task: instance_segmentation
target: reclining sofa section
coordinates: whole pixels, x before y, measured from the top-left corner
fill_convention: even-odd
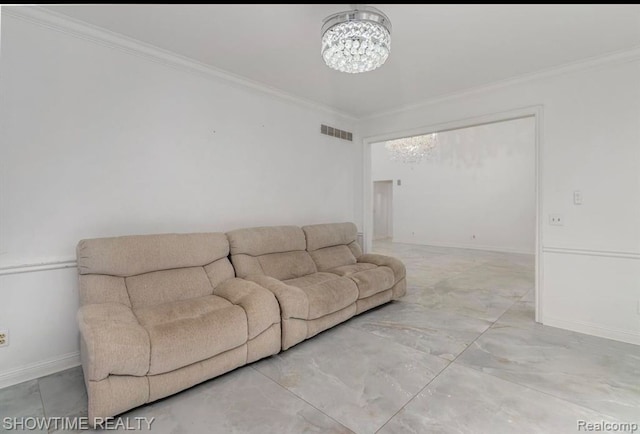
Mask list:
[[[402,262],[394,258],[373,254],[364,255],[356,240],[358,231],[353,223],[338,223],[306,226],[301,228],[296,226],[281,226],[240,229],[227,233],[230,245],[231,257],[237,276],[256,283],[274,293],[280,305],[282,334],[282,350],[286,349],[346,320],[359,313],[403,296],[406,291],[406,271]]]
[[[81,336],[81,357],[88,397],[89,422],[99,417],[109,417],[146,403],[165,397],[243,365],[279,352],[281,347],[280,313],[278,303],[272,293],[252,282],[235,278],[234,270],[228,259],[229,247],[226,234],[217,233],[171,234],[81,240],[77,248],[81,308],[77,314]]]

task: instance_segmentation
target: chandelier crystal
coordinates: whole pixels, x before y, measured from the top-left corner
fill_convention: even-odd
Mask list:
[[[437,133],[432,134],[409,137],[386,142],[385,147],[390,154],[391,160],[409,164],[419,163],[430,155],[438,144]]]
[[[370,7],[363,8],[334,14],[328,17],[323,21],[322,32],[322,56],[326,64],[331,68],[342,72],[353,73],[359,73],[373,70],[383,65],[389,56],[391,35],[391,23],[388,17],[376,8]]]

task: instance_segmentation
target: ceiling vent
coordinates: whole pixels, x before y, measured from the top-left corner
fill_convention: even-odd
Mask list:
[[[353,141],[353,135],[352,133],[329,126],[322,124],[321,127],[321,134],[330,136],[349,141]]]

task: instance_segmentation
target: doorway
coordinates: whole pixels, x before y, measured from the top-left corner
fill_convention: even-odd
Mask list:
[[[531,106],[498,113],[488,114],[411,129],[402,130],[363,138],[364,146],[364,199],[363,203],[364,227],[364,251],[371,251],[374,239],[373,204],[374,198],[372,181],[376,179],[372,171],[372,164],[375,157],[372,153],[373,144],[405,137],[443,132],[494,123],[530,117],[534,119],[534,162],[529,167],[534,170],[534,174],[530,176],[534,179],[535,199],[534,211],[528,215],[534,214],[534,265],[535,271],[533,296],[534,300],[536,321],[540,322],[542,317],[542,298],[543,298],[541,253],[542,249],[541,238],[541,228],[542,224],[541,213],[541,163],[542,145],[541,141],[542,117],[543,111],[541,106]],[[394,226],[397,231],[393,234],[394,242],[401,242],[403,230],[401,221],[394,221]],[[404,197],[405,190],[398,190],[394,196],[397,203],[395,207],[412,199]],[[482,240],[472,236],[476,234],[474,230],[463,247],[468,248],[469,243],[479,244]],[[382,179],[397,178],[391,173],[385,173]],[[409,236],[418,238],[422,234],[409,231]],[[463,209],[457,215],[464,215]],[[405,183],[403,178],[402,188],[404,189]],[[400,210],[393,210],[396,215]]]
[[[391,239],[393,236],[393,180],[373,181],[374,202],[373,207],[373,240]]]

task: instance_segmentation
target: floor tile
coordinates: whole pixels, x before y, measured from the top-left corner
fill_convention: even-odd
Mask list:
[[[154,418],[152,426],[153,433],[257,433],[311,433],[351,433],[351,431],[305,402],[255,370],[250,366],[245,366],[227,374],[162,400],[125,413],[123,417],[131,418],[140,417]]]
[[[444,371],[386,425],[378,433],[411,433],[450,434],[454,433],[483,434],[518,434],[525,433],[529,434],[570,433],[577,432],[577,424],[579,420],[598,422],[603,420],[614,421],[610,418],[588,409],[522,386],[508,382],[468,368],[452,365]]]
[[[456,362],[506,380],[532,388],[617,418],[623,421],[638,421],[640,415],[640,346],[631,345],[548,327],[531,327],[525,328],[504,326],[489,329],[458,358]]]
[[[534,275],[532,270],[524,270],[504,269],[504,267],[489,265],[480,265],[436,284],[433,288],[445,291],[457,289],[478,291],[487,290],[497,296],[520,298],[529,292],[534,286]]]
[[[379,428],[448,364],[444,360],[376,336],[372,334],[341,325],[321,334],[278,355],[257,363],[253,366],[261,372],[357,433],[373,433]]]
[[[46,417],[87,417],[87,397],[82,369],[81,367],[77,367],[41,378],[38,380],[43,402]]]
[[[460,315],[492,322],[496,320],[503,314],[516,302],[517,298],[498,295],[492,289],[451,289],[446,287],[443,283],[436,284],[436,288],[428,287],[421,288],[412,286],[408,287],[406,296],[401,299],[403,302],[419,304],[428,308],[448,313],[452,315]]]
[[[492,327],[495,328],[508,326],[509,327],[534,328],[543,328],[542,324],[536,323],[535,320],[535,312],[534,303],[530,301],[520,301],[515,303],[512,307],[501,316]]]
[[[28,418],[40,418],[44,416],[43,406],[38,385],[38,380],[32,380],[12,386],[0,390],[0,432],[12,432],[16,422],[22,421]],[[11,418],[11,421],[4,421],[4,417]],[[47,432],[45,431],[29,431],[32,432]]]
[[[420,305],[400,301],[385,305],[372,311],[364,313],[351,319],[346,325],[389,339],[393,341],[444,359],[451,361],[492,324],[491,322],[458,315],[445,311],[430,309]]]

